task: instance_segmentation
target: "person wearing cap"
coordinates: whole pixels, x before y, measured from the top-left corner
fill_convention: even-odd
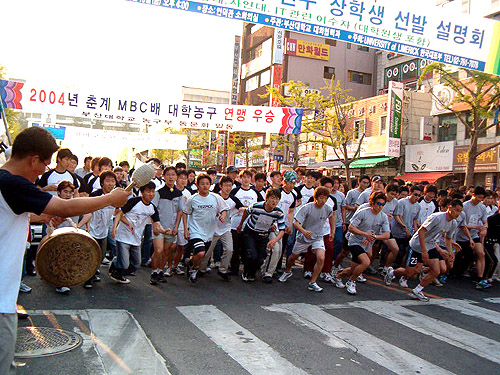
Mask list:
[[[379,191],[384,192],[384,182],[381,176],[377,175],[373,175],[371,179],[371,186],[366,189],[361,193],[356,201],[356,205],[355,203],[356,208],[357,208],[363,204],[369,202],[369,198],[370,194],[374,191]]]
[[[267,255],[266,259],[261,269],[264,282],[269,283],[276,269],[281,267],[283,253],[286,249],[289,235],[292,233],[294,213],[294,209],[298,204],[300,198],[294,189],[297,178],[296,172],[292,170],[286,170],[283,175],[283,184],[280,188],[281,194],[281,198],[277,207],[281,209],[285,215],[285,233],[282,239],[275,244],[272,249]],[[276,231],[271,233],[269,238],[272,239],[279,235],[277,231]]]
[[[226,175],[232,179],[233,183],[233,184],[232,188],[235,189],[241,186],[241,182],[237,181],[236,179],[238,176],[238,169],[234,166],[229,166],[226,171]],[[216,183],[212,191],[216,193],[220,193],[220,185]]]

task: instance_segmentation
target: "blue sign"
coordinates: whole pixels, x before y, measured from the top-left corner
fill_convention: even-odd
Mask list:
[[[66,127],[64,126],[48,124],[38,123],[33,122],[31,126],[36,126],[45,128],[47,130],[53,135],[56,140],[63,140],[65,139],[65,135]]]

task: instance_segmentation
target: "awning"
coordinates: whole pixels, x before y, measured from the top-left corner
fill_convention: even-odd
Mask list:
[[[373,157],[375,158],[370,158],[358,159],[356,160],[350,164],[350,168],[366,168],[373,167],[380,163],[384,162],[393,158],[394,157]]]
[[[431,183],[435,182],[438,179],[451,173],[452,172],[423,172],[419,173],[407,173],[403,175],[399,176],[396,176],[396,178],[402,179],[405,181],[414,182],[418,182],[427,181]]]
[[[342,167],[343,165],[341,161],[337,160],[335,161],[328,161],[317,163],[308,164],[306,167],[308,169],[320,169],[325,168],[327,169],[332,168],[337,169]]]

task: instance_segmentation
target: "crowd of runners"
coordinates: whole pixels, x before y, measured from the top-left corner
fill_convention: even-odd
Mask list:
[[[431,283],[443,287],[448,277],[469,276],[477,289],[490,288],[500,277],[498,265],[500,228],[497,194],[480,186],[440,189],[429,183],[410,184],[396,178],[386,182],[381,176],[360,176],[349,187],[336,176],[327,177],[320,171],[302,169],[264,173],[249,169],[240,170],[230,165],[222,176],[213,167],[201,173],[186,169],[184,162],[167,167],[158,159],[152,158],[157,175],[150,183],[135,190],[125,206],[120,209],[109,206],[71,220],[79,227],[87,231],[101,246],[103,265],[107,265],[110,279],[126,285],[141,266],[151,267],[150,284],[158,285],[175,275],[185,275],[192,284],[211,271],[227,282],[237,277],[244,282],[253,282],[258,279],[265,283],[285,282],[302,267],[301,277],[307,280],[307,289],[320,293],[328,283],[353,295],[357,293],[357,285],[366,282],[365,274],[379,275],[387,286],[396,281],[401,287],[410,288],[409,297],[423,301],[429,300],[422,290]],[[68,149],[59,149],[55,168],[47,170],[35,183],[39,188],[65,199],[81,196],[99,196],[108,194],[116,187],[124,187],[129,184],[131,171],[126,161],[113,168],[111,159],[104,157],[85,157],[82,168],[78,168],[78,158]],[[36,273],[31,261],[35,254],[27,254],[27,270],[31,275]],[[99,272],[83,285],[89,289],[100,280]],[[71,289],[62,286],[56,292],[68,294]],[[22,282],[20,291],[29,292],[30,288]],[[72,225],[65,221],[58,226]]]

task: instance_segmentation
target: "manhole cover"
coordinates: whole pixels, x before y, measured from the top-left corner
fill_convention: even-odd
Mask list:
[[[82,342],[82,338],[78,334],[68,331],[45,327],[24,327],[18,328],[15,355],[18,358],[44,357],[62,353],[69,351],[79,346]]]

